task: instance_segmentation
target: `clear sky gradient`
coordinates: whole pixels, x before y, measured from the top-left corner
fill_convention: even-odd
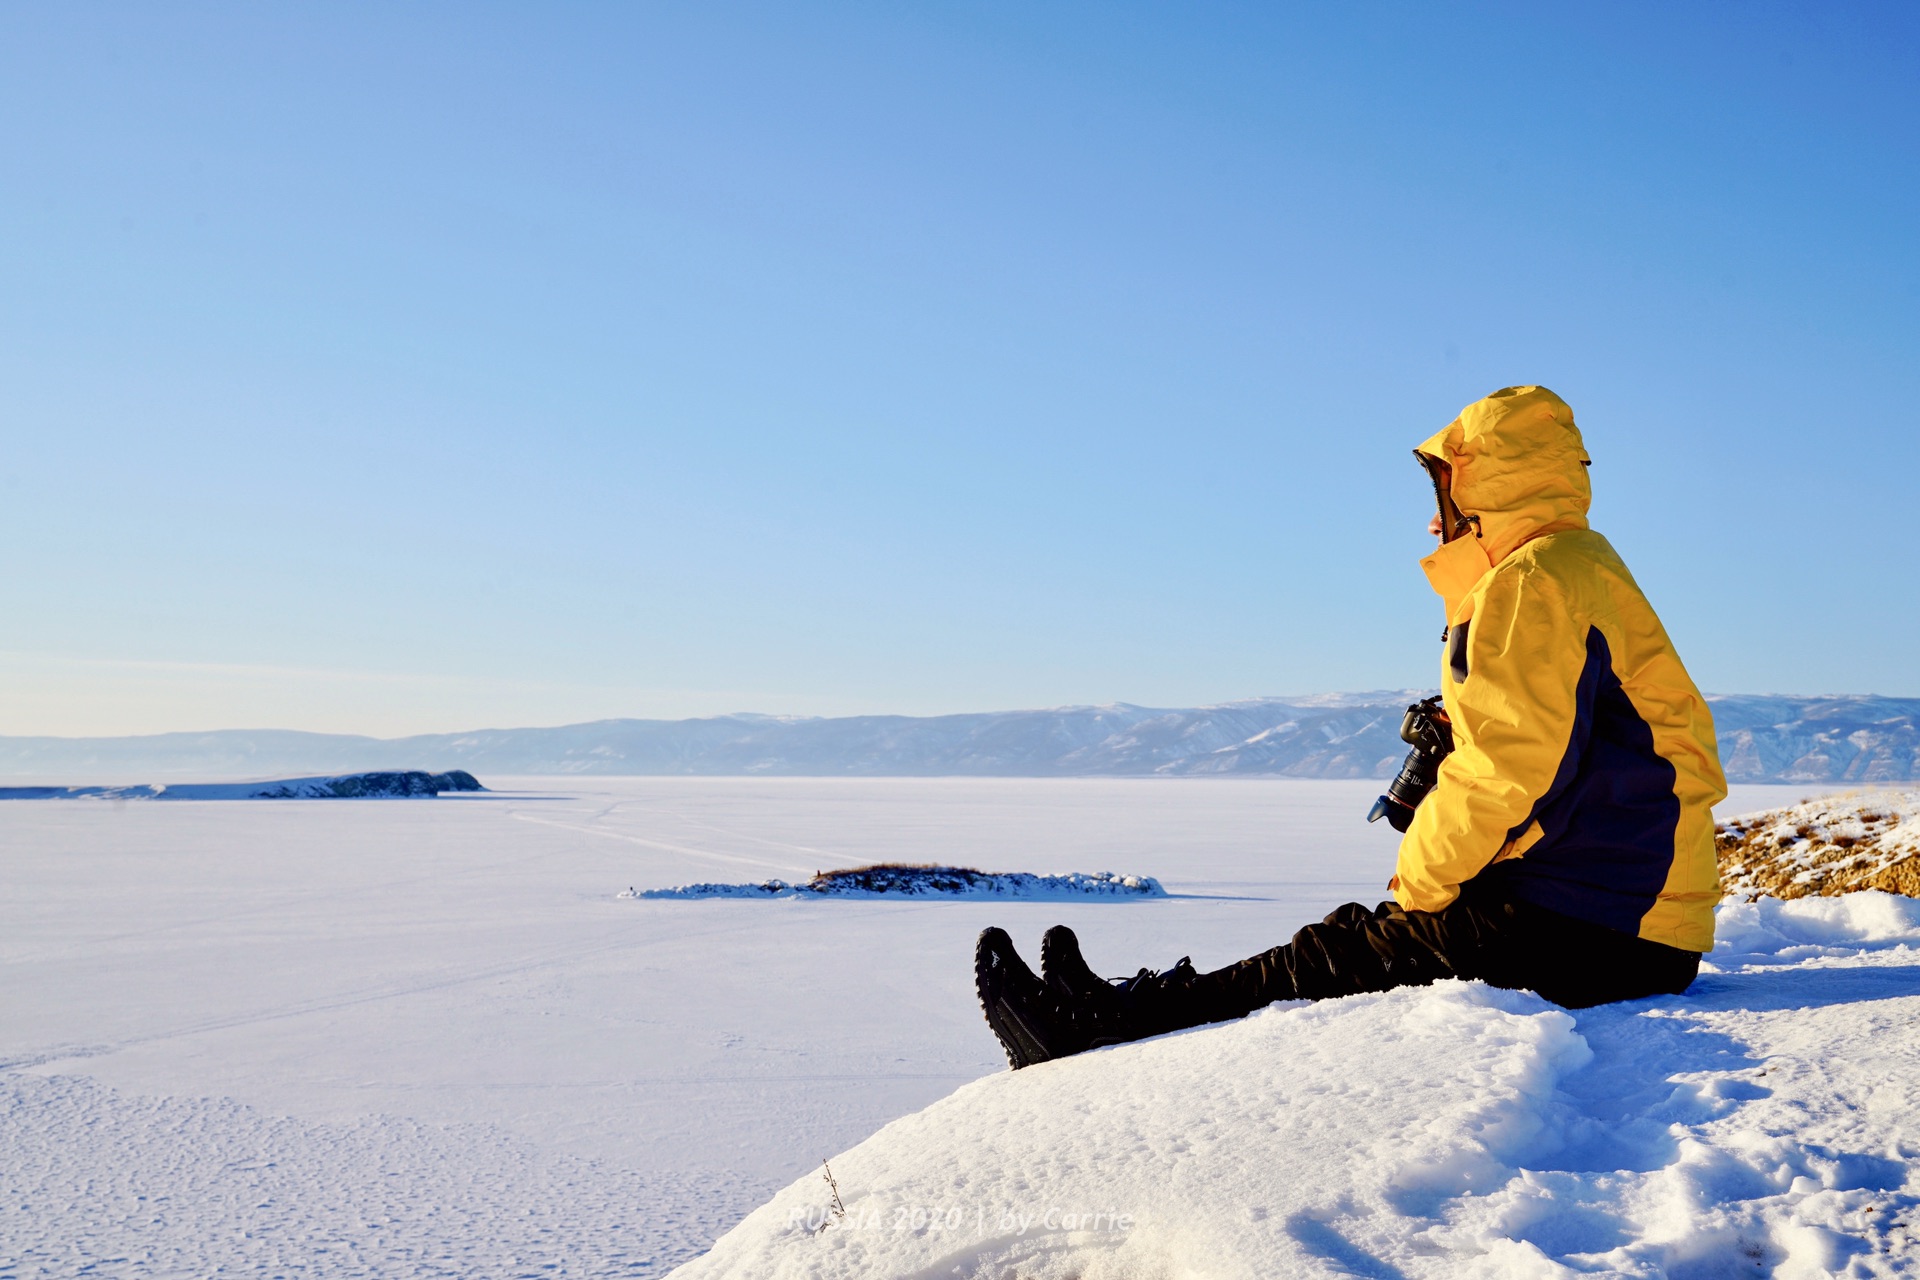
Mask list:
[[[726,711],[923,713],[1114,700],[1163,705],[1433,683],[1440,609],[1417,569],[1431,497],[1408,451],[1470,400],[1508,383],[1545,382],[1574,404],[1594,456],[1595,523],[1624,552],[1707,690],[1920,694],[1920,162],[1920,9],[1910,4],[1102,4],[10,5],[0,20],[0,733],[102,733],[265,725],[385,733]]]

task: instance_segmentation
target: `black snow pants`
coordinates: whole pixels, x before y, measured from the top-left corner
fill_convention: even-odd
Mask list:
[[[1165,990],[1159,1019],[1189,1026],[1241,1017],[1276,1000],[1303,998],[1315,1000],[1432,982],[1444,978],[1478,979],[1498,987],[1530,990],[1564,1007],[1579,1008],[1620,1000],[1683,992],[1696,976],[1701,955],[1637,937],[1530,904],[1513,896],[1497,877],[1484,876],[1463,886],[1460,898],[1437,912],[1407,911],[1390,902],[1373,909],[1351,902],[1297,933],[1290,943],[1196,978],[1179,990]]]

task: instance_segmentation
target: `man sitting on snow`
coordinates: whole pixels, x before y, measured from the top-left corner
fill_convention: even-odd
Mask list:
[[[1408,814],[1389,904],[1347,904],[1280,947],[1204,975],[1184,959],[1168,971],[1108,982],[1088,969],[1072,931],[1060,925],[1045,934],[1037,978],[997,927],[981,932],[976,953],[976,988],[988,1021],[1015,1069],[1097,1047],[1243,1016],[1280,999],[1321,999],[1457,977],[1533,992],[1569,1008],[1686,990],[1713,941],[1713,907],[1719,895],[1711,807],[1726,795],[1710,713],[1649,604],[1609,542],[1588,527],[1589,460],[1569,406],[1544,387],[1510,387],[1478,401],[1415,451],[1435,485],[1439,549],[1421,563],[1447,610],[1440,690],[1453,741],[1431,792]]]

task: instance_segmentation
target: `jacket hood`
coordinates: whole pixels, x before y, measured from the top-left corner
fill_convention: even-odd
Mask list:
[[[1524,543],[1543,534],[1586,527],[1592,492],[1586,470],[1590,461],[1570,407],[1552,391],[1535,385],[1504,388],[1467,406],[1449,425],[1415,448],[1423,463],[1442,462],[1450,469],[1450,501],[1471,524],[1471,535],[1458,537],[1421,562],[1451,611],[1479,577]]]

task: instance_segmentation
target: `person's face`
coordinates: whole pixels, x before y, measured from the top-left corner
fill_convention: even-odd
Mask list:
[[[1437,538],[1442,537],[1443,533],[1442,523],[1440,515],[1436,512],[1430,519],[1427,529],[1428,533]]]

